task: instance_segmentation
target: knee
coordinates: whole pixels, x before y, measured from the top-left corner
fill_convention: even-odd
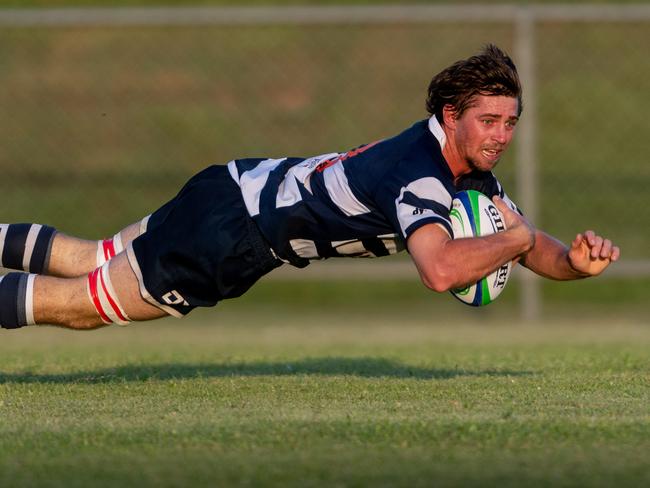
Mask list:
[[[58,325],[72,329],[79,330],[91,330],[101,328],[110,325],[105,323],[98,318],[92,317],[85,317],[80,316],[76,317],[68,317],[64,319],[58,324],[53,325]]]
[[[71,321],[67,326],[70,328],[77,330],[92,330],[102,328],[110,325],[103,322],[101,320],[84,318],[80,318]]]

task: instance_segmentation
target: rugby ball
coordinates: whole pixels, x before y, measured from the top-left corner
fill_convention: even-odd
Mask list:
[[[494,204],[486,195],[474,190],[465,190],[457,193],[453,199],[450,214],[454,239],[485,236],[505,230],[505,222],[501,213]],[[483,306],[492,302],[501,294],[507,283],[512,267],[512,262],[508,262],[488,276],[465,288],[451,290],[452,295],[461,301],[472,306]]]

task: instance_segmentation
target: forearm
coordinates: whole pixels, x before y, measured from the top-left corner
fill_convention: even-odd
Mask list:
[[[409,251],[426,286],[436,291],[440,292],[455,288],[462,287],[475,282],[488,275],[505,263],[515,258],[530,249],[533,243],[530,235],[522,229],[510,230],[504,232],[482,237],[451,240],[441,229],[436,230],[423,228],[415,232],[408,242]]]
[[[520,238],[506,232],[476,238],[456,239],[448,241],[445,246],[446,250],[442,255],[441,266],[447,270],[450,288],[459,288],[476,282],[493,272],[505,263],[513,260],[522,253],[522,243]]]
[[[589,276],[588,274],[577,271],[572,266],[568,258],[569,248],[560,241],[541,231],[537,230],[536,235],[535,246],[522,258],[522,264],[535,273],[543,277],[556,280],[570,280],[581,279]]]

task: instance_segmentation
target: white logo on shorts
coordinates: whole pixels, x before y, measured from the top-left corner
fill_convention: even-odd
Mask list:
[[[177,305],[181,304],[185,306],[189,306],[189,304],[178,291],[174,290],[162,296],[163,301],[170,305]]]

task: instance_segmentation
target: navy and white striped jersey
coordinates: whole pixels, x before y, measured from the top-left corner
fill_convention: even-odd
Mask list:
[[[475,172],[465,177],[458,185],[454,185],[453,176],[442,154],[446,139],[444,132],[434,116],[416,124],[394,137],[362,146],[345,153],[331,153],[308,158],[242,159],[232,161],[227,165],[231,175],[240,187],[247,209],[279,258],[299,267],[307,266],[309,260],[341,256],[372,257],[393,254],[404,249],[408,236],[425,224],[438,224],[453,236],[449,214],[453,196],[459,190],[476,189],[491,197],[496,194],[508,199],[492,172]]]

